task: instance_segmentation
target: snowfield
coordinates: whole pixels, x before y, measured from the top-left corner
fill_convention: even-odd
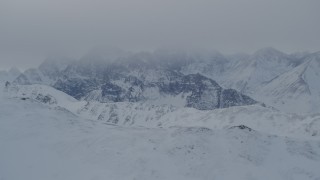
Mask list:
[[[113,124],[121,126],[128,126],[152,128],[166,128],[174,126],[193,127],[207,127],[213,129],[223,129],[239,125],[244,124],[256,130],[267,133],[284,136],[311,138],[320,137],[320,114],[310,115],[305,116],[296,114],[285,113],[271,107],[268,107],[258,104],[247,106],[240,106],[204,111],[191,108],[160,104],[153,104],[154,101],[138,102],[134,103],[130,102],[102,103],[95,101],[79,101],[64,93],[49,86],[48,85],[15,85],[11,86],[6,90],[9,97],[21,99],[30,100],[44,104],[51,108],[62,108],[77,116],[87,119],[102,121],[109,124]]]
[[[255,105],[205,111],[201,111],[189,108],[179,108],[146,104],[124,103],[102,103],[94,102],[86,103],[76,100],[61,92],[47,86],[38,85],[12,87],[0,96],[0,180],[33,180],[37,179],[54,180],[58,179],[69,180],[113,180],[190,179],[210,180],[215,179],[283,179],[294,180],[309,179],[315,180],[320,179],[320,160],[319,115],[305,116],[283,113],[271,108]],[[114,115],[109,122],[111,108]],[[127,115],[132,115],[129,119],[125,122]]]

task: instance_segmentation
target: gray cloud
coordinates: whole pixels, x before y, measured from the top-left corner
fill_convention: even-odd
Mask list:
[[[0,0],[0,64],[3,69],[12,66],[23,68],[37,65],[50,53],[63,51],[73,55],[78,56],[97,44],[105,44],[131,50],[150,50],[160,47],[177,47],[216,49],[224,53],[241,52],[252,52],[263,47],[271,46],[286,52],[301,51],[320,51],[320,25],[319,21],[320,13],[320,1],[316,0],[191,0],[27,0]]]

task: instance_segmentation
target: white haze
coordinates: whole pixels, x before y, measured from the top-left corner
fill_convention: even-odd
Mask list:
[[[224,53],[245,52],[252,52],[263,47],[271,46],[286,52],[303,51],[318,51],[320,47],[320,25],[319,20],[320,14],[318,10],[320,6],[320,1],[312,0],[271,0],[267,1],[253,0],[239,0],[235,1],[227,0],[126,0],[119,1],[111,0],[0,0],[0,69],[6,69],[12,66],[17,66],[23,69],[36,66],[50,53],[61,52],[78,57],[94,46],[101,44],[120,47],[129,50],[151,50],[161,47],[171,47],[196,48],[216,49]]]

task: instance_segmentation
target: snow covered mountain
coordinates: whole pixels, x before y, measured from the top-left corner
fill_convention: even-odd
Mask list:
[[[200,73],[212,78],[216,80],[225,87],[232,88],[244,93],[250,95],[262,84],[271,80],[277,76],[295,67],[303,62],[304,55],[303,57],[298,56],[288,55],[277,50],[273,48],[265,48],[260,50],[259,50],[252,55],[238,54],[230,56],[216,55],[211,55],[207,60],[200,63],[197,61],[185,67],[183,71],[185,73]]]
[[[271,179],[308,179],[312,180],[320,179],[319,169],[320,163],[320,89],[319,82],[320,62],[319,53],[309,54],[308,53],[288,55],[268,47],[251,55],[242,54],[226,56],[216,52],[204,53],[190,53],[160,50],[152,53],[127,53],[116,49],[104,52],[96,49],[79,60],[56,57],[47,60],[37,68],[30,69],[16,76],[8,76],[8,72],[2,73],[3,85],[8,81],[14,82],[5,86],[0,94],[0,179],[143,179]]]
[[[16,84],[28,85],[33,84],[44,84],[49,85],[70,95],[77,99],[83,99],[89,101],[112,102],[122,102],[157,101],[157,103],[164,100],[174,98],[180,102],[180,106],[193,107],[197,109],[205,110],[212,109],[243,105],[250,105],[256,103],[256,101],[245,95],[231,89],[225,89],[219,86],[215,81],[200,74],[191,74],[185,75],[177,70],[178,65],[180,61],[177,55],[177,61],[164,60],[167,56],[159,54],[156,51],[154,55],[146,54],[138,54],[115,61],[106,59],[91,52],[80,60],[75,62],[71,61],[66,61],[62,64],[56,61],[48,60],[43,63],[38,69],[29,69],[19,76],[14,82]],[[177,102],[164,101],[163,104],[173,103],[177,106]],[[185,61],[182,57],[181,61]]]
[[[60,76],[62,71],[66,69],[68,65],[72,64],[75,60],[69,58],[56,56],[57,57],[51,57],[47,58],[38,68],[31,68],[22,73],[19,73],[19,76],[15,79],[13,81],[14,84],[22,84],[26,85],[35,84],[43,84],[50,85],[54,83]]]
[[[272,48],[267,48],[258,51],[251,56],[248,62],[244,62],[239,68],[239,65],[235,66],[235,70],[230,71],[231,75],[228,75],[228,77],[225,81],[225,84],[231,84],[227,86],[236,87],[234,88],[239,89],[247,94],[252,94],[256,89],[258,87],[265,82],[269,81],[275,77],[295,67],[298,63],[296,59],[289,58],[291,57],[283,53]]]
[[[251,97],[261,102],[287,112],[304,113],[319,113],[319,87],[316,78],[308,79],[308,85],[301,85],[301,93],[288,93],[291,86],[298,82],[300,76],[294,77],[295,71],[303,71],[305,65],[312,68],[306,68],[316,73],[318,69],[313,69],[313,65],[308,65],[315,54],[306,53],[286,54],[272,48],[261,49],[252,55],[242,54],[231,55],[227,56],[217,52],[190,52],[167,50],[158,50],[154,52],[128,53],[115,48],[107,50],[94,49],[79,60],[73,60],[61,58],[53,58],[44,62],[39,68],[27,70],[13,82],[17,84],[42,84],[49,85],[70,95],[79,100],[106,102],[140,102],[151,101],[158,104],[169,104],[181,107],[193,107],[201,110],[205,110],[242,105],[250,105],[256,103]],[[312,86],[313,93],[310,93],[307,86]],[[316,63],[316,59],[312,63]]]
[[[285,114],[272,109],[254,105],[204,111],[200,111],[193,108],[180,108],[176,110],[165,107],[169,112],[158,107],[135,105],[139,102],[101,103],[83,103],[51,87],[42,85],[22,85],[8,87],[13,89],[0,95],[0,179],[66,179],[70,180],[89,179],[197,179],[205,180],[214,179],[298,179],[314,180],[320,178],[319,170],[320,160],[319,134],[320,118],[315,116],[305,117],[294,115]],[[106,119],[97,120],[84,118],[83,113],[90,114],[99,114],[101,108],[109,110],[113,108],[113,112],[106,115],[118,114],[119,122],[113,122]],[[138,114],[148,114],[148,109],[154,109],[159,114],[165,114],[159,119],[145,119]],[[120,116],[131,114],[134,120],[124,125]],[[159,122],[163,123],[159,126],[153,126]]]
[[[238,106],[221,109],[217,109],[209,111],[203,111],[192,108],[180,107],[167,104],[155,104],[143,102],[122,102],[102,103],[95,101],[88,102],[83,100],[77,100],[66,94],[49,86],[43,85],[24,85],[14,86],[9,87],[6,94],[12,98],[41,103],[53,108],[63,109],[77,116],[88,119],[101,121],[110,124],[122,126],[128,126],[152,128],[181,126],[190,127],[225,128],[244,124],[262,132],[285,136],[298,137],[320,137],[320,114],[311,116],[304,116],[284,113],[273,108],[264,106],[257,104],[249,106]]]
[[[256,93],[255,97],[260,100],[280,109],[287,112],[314,113],[320,113],[320,53],[315,53],[308,56],[305,60],[305,62],[296,67],[291,70],[284,73],[278,76],[262,86]]]

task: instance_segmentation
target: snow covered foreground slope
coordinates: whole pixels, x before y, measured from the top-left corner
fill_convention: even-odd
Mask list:
[[[316,138],[320,137],[320,114],[316,115],[305,116],[293,114],[284,113],[273,108],[265,107],[258,105],[229,107],[229,108],[211,110],[207,111],[203,111],[192,108],[186,108],[169,105],[158,105],[151,102],[127,102],[107,103],[79,101],[64,93],[49,86],[43,85],[19,85],[9,87],[6,93],[9,97],[38,102],[45,104],[52,108],[62,108],[77,116],[87,119],[94,120],[98,120],[109,124],[113,124],[121,126],[128,126],[154,128],[164,127],[166,128],[175,126],[192,127],[205,127],[215,129],[223,129],[239,125],[246,125],[256,130],[267,133],[277,135],[295,137]]]
[[[110,125],[102,121],[90,120],[79,117],[62,108],[49,103],[46,104],[33,98],[23,100],[14,96],[1,95],[0,105],[0,180],[20,179],[27,180],[40,179],[53,180],[60,179],[71,180],[106,179],[113,180],[117,179],[128,180],[137,179],[141,180],[160,179],[252,179],[298,179],[320,179],[319,169],[320,163],[320,142],[318,137],[308,138],[303,137],[297,138],[272,135],[253,129],[249,129],[244,126],[223,128],[189,127],[178,126],[162,128],[130,127]],[[58,105],[61,101],[56,97],[55,101]],[[227,112],[220,111],[220,116]],[[218,120],[219,115],[211,121]],[[25,93],[25,97],[29,94]]]

